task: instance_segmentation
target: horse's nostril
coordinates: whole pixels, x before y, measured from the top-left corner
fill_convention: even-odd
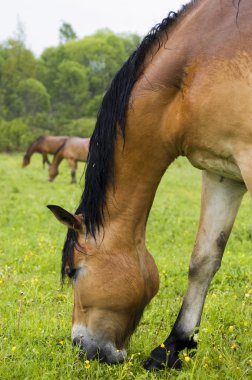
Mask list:
[[[105,363],[109,363],[109,361],[107,359],[106,355],[102,350],[98,349],[96,354],[96,358],[101,362]]]
[[[82,336],[78,337],[76,337],[72,339],[72,345],[75,346],[79,347],[81,353],[86,355],[86,357],[88,360],[93,359],[97,359],[103,361],[105,357],[101,356],[100,355],[100,349],[95,346],[90,345],[86,345],[85,346],[84,341]]]
[[[75,337],[72,341],[72,345],[75,346],[81,346],[81,338],[79,337]]]
[[[93,359],[92,360],[96,359],[101,362],[104,363],[110,363],[110,361],[107,357],[105,352],[99,348],[90,346],[89,347],[85,347],[83,343],[83,339],[80,337],[76,337],[72,340],[72,344],[73,346],[77,346],[79,347],[81,352],[87,356],[85,357],[89,360]]]

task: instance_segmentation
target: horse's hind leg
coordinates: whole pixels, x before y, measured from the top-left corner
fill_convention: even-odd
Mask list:
[[[170,334],[164,343],[153,350],[150,357],[145,364],[145,369],[158,369],[162,368],[166,365],[177,368],[181,365],[178,355],[179,351],[187,347],[190,348],[197,347],[193,339],[193,334],[195,330],[200,324],[202,311],[206,295],[211,281],[214,275],[220,266],[223,253],[229,236],[241,201],[246,189],[244,184],[227,179],[208,172],[203,172],[203,181],[200,224],[190,263],[188,278],[188,286],[180,312]]]

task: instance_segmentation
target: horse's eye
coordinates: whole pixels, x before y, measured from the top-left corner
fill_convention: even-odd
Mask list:
[[[67,276],[70,278],[73,278],[75,276],[77,269],[75,268],[73,268],[67,272]]]

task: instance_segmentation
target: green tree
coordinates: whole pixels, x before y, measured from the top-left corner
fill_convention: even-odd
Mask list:
[[[94,96],[88,101],[85,107],[86,114],[90,116],[96,117],[103,98],[103,93]]]
[[[76,118],[80,115],[81,109],[85,100],[88,96],[88,84],[87,75],[85,67],[74,61],[64,60],[58,67],[58,71],[56,77],[54,81],[55,91],[55,101],[57,101],[58,109],[60,108],[61,112],[65,113],[67,117],[74,117]]]
[[[43,112],[48,112],[50,104],[50,98],[48,93],[44,85],[39,81],[30,77],[29,79],[25,79],[20,81],[17,89],[17,93],[22,103],[22,114],[25,115],[29,114],[34,116],[36,113]]]
[[[67,55],[65,51],[65,45],[60,45],[57,47],[53,47],[45,49],[37,63],[36,68],[36,78],[43,83],[47,90],[51,98],[52,104],[54,103],[55,96],[57,93],[57,89],[55,85],[55,79],[58,73],[58,68],[62,61],[67,60]]]
[[[78,37],[77,36],[70,23],[63,22],[59,30],[60,41],[61,43],[65,43],[69,41],[74,40]]]
[[[65,51],[66,55],[70,55],[72,59],[77,61],[82,64],[88,69],[88,73],[90,85],[90,92],[91,98],[99,94],[103,94],[117,71],[128,57],[131,52],[135,49],[139,42],[139,38],[134,35],[119,36],[107,29],[99,31],[93,35],[78,41],[73,41],[65,45]]]
[[[25,48],[23,42],[15,40],[8,40],[6,43],[0,46],[0,67],[1,71],[0,78],[0,116],[10,120],[20,115],[22,105],[16,91],[20,81],[35,76],[36,64],[36,60],[31,51]]]
[[[117,35],[106,29],[99,31],[93,35],[84,38],[80,40],[73,40],[54,48],[46,49],[43,53],[37,64],[37,79],[41,81],[45,86],[51,98],[52,111],[59,122],[64,122],[71,117],[80,118],[84,116],[95,116],[97,112],[102,98],[116,72],[134,49],[139,44],[140,38],[134,34]],[[86,79],[81,80],[79,86],[73,83],[76,77],[76,71],[80,71],[80,66],[84,70]],[[77,70],[70,68],[71,64],[62,63],[68,61],[74,62],[80,65]],[[70,79],[73,74],[73,80]],[[81,102],[77,98],[81,98]],[[75,116],[73,112],[77,112]]]
[[[63,23],[61,43],[56,47],[46,49],[38,60],[25,46],[24,30],[20,24],[16,38],[0,44],[0,119],[5,119],[0,122],[0,148],[9,150],[22,149],[24,142],[28,143],[41,134],[53,134],[60,133],[85,135],[90,134],[95,124],[94,120],[105,92],[116,72],[139,43],[139,37],[133,34],[117,35],[107,29],[99,31],[91,36],[78,40],[70,24]]]
[[[0,144],[0,150],[3,151],[12,151],[17,150],[24,149],[24,139],[28,131],[28,128],[26,123],[21,119],[15,119],[7,123],[5,120],[0,120],[0,137],[1,135]]]

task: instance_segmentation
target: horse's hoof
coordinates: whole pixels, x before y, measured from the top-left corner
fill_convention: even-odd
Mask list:
[[[180,369],[182,365],[182,362],[178,355],[178,352],[174,352],[170,354],[168,360],[168,367],[171,368],[176,369]]]
[[[160,370],[165,368],[164,364],[159,362],[154,359],[150,357],[144,362],[143,368],[144,366],[144,370],[145,369],[149,371],[155,371]]]
[[[164,348],[157,347],[156,349],[152,351],[151,356],[146,360],[144,364],[144,368],[147,370],[159,370],[167,368],[180,369],[182,365],[182,361],[179,357],[179,352],[177,351],[172,350],[168,350]]]

